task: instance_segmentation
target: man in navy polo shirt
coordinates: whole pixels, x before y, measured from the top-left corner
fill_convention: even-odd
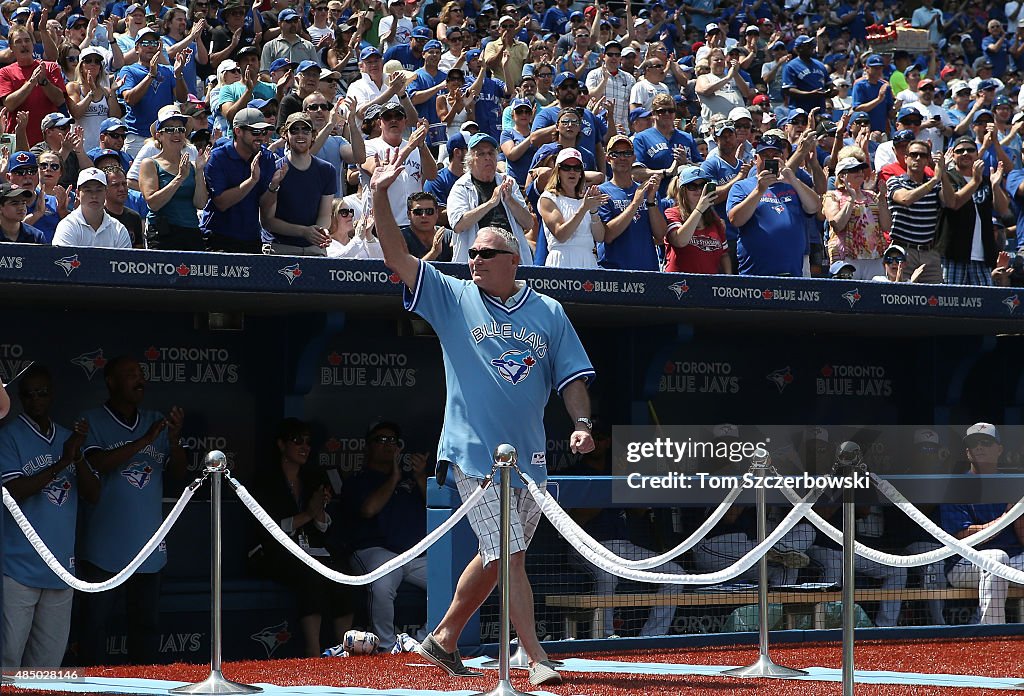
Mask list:
[[[277,188],[280,183],[280,174],[276,183],[271,182],[276,173],[276,159],[265,147],[274,129],[258,109],[246,108],[239,111],[233,119],[234,141],[214,148],[204,171],[209,192],[209,200],[200,217],[200,226],[208,237],[207,247],[209,251],[260,254],[262,249],[259,209],[261,200],[270,187]]]
[[[576,107],[580,97],[580,82],[573,72],[563,72],[556,76],[553,82],[558,103],[539,110],[533,122],[533,131],[555,125],[562,109]],[[604,141],[608,126],[595,117],[589,109],[582,109],[581,130],[577,146],[594,154],[598,171],[604,173],[606,164]]]
[[[782,88],[788,95],[790,108],[804,108],[808,113],[815,108],[825,109],[827,99],[835,95],[835,89],[831,85],[828,68],[824,64],[813,57],[815,42],[813,37],[803,35],[796,38],[794,45],[798,57],[791,60],[782,68]]]
[[[737,250],[740,274],[766,276],[786,275],[799,277],[803,275],[803,259],[807,245],[805,226],[805,215],[816,215],[822,206],[820,196],[798,179],[782,158],[784,139],[776,135],[767,134],[761,137],[755,157],[756,174],[734,184],[728,197],[727,212],[729,220],[739,231]],[[769,162],[776,162],[778,175],[769,170]]]
[[[117,90],[118,97],[125,103],[126,111],[124,119],[128,133],[123,149],[134,158],[138,153],[149,134],[150,125],[157,120],[157,112],[160,107],[176,101],[187,102],[188,92],[183,72],[186,58],[183,52],[176,56],[173,67],[159,63],[162,45],[159,33],[145,27],[136,36],[137,62],[123,67],[118,74],[118,81],[122,84]]]
[[[888,82],[883,78],[884,62],[880,56],[876,54],[867,59],[865,76],[854,84],[851,95],[853,108],[859,112],[867,114],[870,120],[871,130],[880,132],[885,134],[889,133],[889,118],[894,102],[893,92]]]

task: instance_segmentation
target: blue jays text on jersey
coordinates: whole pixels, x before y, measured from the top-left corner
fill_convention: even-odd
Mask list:
[[[501,324],[491,322],[487,324],[475,327],[471,331],[472,337],[478,344],[486,338],[493,337],[518,340],[531,346],[536,352],[538,358],[544,358],[549,348],[544,337],[524,327],[515,328],[512,324],[507,323]]]

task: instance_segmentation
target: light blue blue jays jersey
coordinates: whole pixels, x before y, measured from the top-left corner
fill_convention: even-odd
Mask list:
[[[78,490],[75,465],[71,464],[39,492],[19,502],[19,506],[42,540],[65,569],[75,573],[74,553],[78,505]],[[49,434],[43,434],[32,420],[22,415],[0,431],[0,479],[5,484],[17,478],[33,476],[50,467],[61,458],[64,444],[71,435],[71,431],[54,423]],[[4,508],[4,535],[3,574],[28,587],[51,589],[67,589],[67,585],[48,568],[31,545],[8,511]]]
[[[130,562],[162,523],[163,474],[170,450],[166,428],[154,442],[133,456],[126,465],[100,475],[101,487],[99,502],[95,505],[85,504],[85,522],[80,550],[80,557],[111,573],[119,572]],[[83,414],[89,424],[89,432],[84,450],[87,460],[91,451],[113,449],[142,437],[154,423],[165,418],[160,412],[138,409],[134,423],[123,423],[107,406],[103,406]],[[166,547],[163,542],[140,567],[138,572],[151,573],[159,571],[166,564]]]
[[[474,283],[445,275],[421,261],[415,287],[404,289],[405,307],[429,321],[441,340],[447,387],[445,418],[438,449],[438,459],[452,462],[470,477],[484,477],[492,471],[494,447],[507,442],[517,449],[520,468],[536,482],[546,480],[546,438],[543,421],[544,411],[552,389],[560,392],[575,379],[591,380],[595,374],[586,352],[560,304],[526,286],[515,295],[507,305],[481,291]],[[522,487],[519,477],[512,477],[513,486]]]

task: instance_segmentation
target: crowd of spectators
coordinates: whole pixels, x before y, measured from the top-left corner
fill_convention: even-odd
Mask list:
[[[405,170],[390,191],[392,211],[419,256],[461,262],[481,226],[502,226],[530,245],[533,262],[547,266],[1010,285],[1017,256],[1016,221],[1024,212],[1022,163],[1024,12],[1020,2],[859,2],[658,0],[649,6],[615,3],[394,0],[290,0],[103,3],[98,0],[0,3],[0,92],[3,127],[1,241],[380,259],[365,187],[380,157],[398,158]],[[909,16],[923,50],[876,43],[869,26]]]

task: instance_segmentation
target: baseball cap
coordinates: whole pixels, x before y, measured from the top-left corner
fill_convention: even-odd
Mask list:
[[[518,21],[513,17],[509,15],[502,15],[498,21],[499,27],[507,21],[512,22],[514,25]]]
[[[290,8],[286,8],[279,13],[278,18],[278,22],[284,22],[297,19],[300,17],[294,10]]]
[[[829,272],[831,276],[835,276],[844,270],[848,268],[856,272],[856,267],[847,261],[840,260],[834,262],[830,265]],[[853,159],[852,157],[847,159]],[[820,439],[819,437],[814,439]]]
[[[128,5],[125,11],[125,18],[136,12],[141,11],[145,12],[145,9],[142,4],[138,3],[133,3]]]
[[[429,28],[421,26],[414,28],[412,35],[413,38],[424,39],[431,39],[432,34]]]
[[[1011,106],[1012,102],[1009,97],[1005,95],[1001,95],[995,98],[994,103],[993,102],[994,107],[1005,106]]]
[[[917,429],[913,436],[913,444],[932,444],[939,445],[939,436],[933,429]]]
[[[80,21],[88,21],[83,14],[73,14],[68,17],[66,24],[66,28],[71,28]]]
[[[871,54],[865,63],[867,67],[880,67],[884,65],[884,62],[881,56],[877,54]]]
[[[990,59],[985,56],[981,56],[973,62],[973,68],[976,70],[987,67],[992,69],[993,65]]]
[[[85,169],[84,169],[79,173],[77,181],[77,186],[81,187],[85,183],[94,181],[106,186],[107,182],[105,173],[101,170],[95,167],[90,167]]]
[[[924,119],[918,110],[911,107],[904,107],[899,110],[896,119],[897,123],[903,121],[908,118],[913,118]]]
[[[268,128],[273,127],[273,124],[268,123],[263,113],[257,109],[248,107],[238,111],[232,121],[232,127]]]
[[[979,92],[991,89],[995,89],[999,86],[994,80],[987,79],[979,81],[977,85],[977,91]]]
[[[707,181],[708,177],[700,167],[694,166],[687,166],[681,170],[678,176],[679,185],[686,185],[698,181]]]
[[[339,80],[341,76],[339,72],[325,68],[320,69],[319,79],[322,80],[330,79]]]
[[[373,104],[368,107],[364,113],[364,122],[373,120],[379,118],[383,110],[382,106],[378,104]]]
[[[971,90],[970,86],[967,82],[960,80],[955,80],[949,83],[949,92],[954,95],[966,90],[966,91],[970,92]]]
[[[761,136],[757,147],[756,152],[760,153],[764,151],[773,149],[781,151],[787,142],[785,139],[774,134],[766,133]]]
[[[891,141],[895,144],[900,143],[908,143],[914,141],[916,136],[913,131],[907,129],[903,129],[896,132]]]
[[[785,42],[778,40],[768,47],[768,50],[774,50],[785,49],[786,47]]]
[[[706,24],[705,30],[705,34],[720,31],[720,28],[717,22],[711,22]]]
[[[575,74],[571,72],[561,72],[554,78],[553,85],[556,89],[561,85],[568,80],[572,80],[579,86],[579,80]]]
[[[171,105],[160,108],[156,121],[157,128],[161,128],[167,121],[174,120],[180,120],[187,123],[189,117],[179,111],[178,107],[174,105]]]
[[[219,64],[217,68],[217,75],[219,76],[229,71],[234,70],[238,70],[239,67],[235,61],[231,59],[226,59]]]
[[[364,61],[374,56],[381,57],[382,54],[380,52],[377,48],[370,46],[372,47],[367,47],[362,50],[359,55],[359,60]],[[302,63],[310,62],[312,61],[305,61]]]
[[[27,151],[18,151],[11,156],[8,163],[8,172],[12,172],[25,167],[37,167],[37,159],[34,153]]]
[[[770,100],[768,95],[763,94],[759,94],[753,98],[752,103],[753,106],[758,106],[770,104]],[[736,107],[737,109],[742,107]]]
[[[471,49],[465,53],[467,63],[480,57],[481,53],[480,49]]]
[[[621,143],[626,143],[632,150],[633,144],[631,140],[628,136],[622,134],[617,134],[610,139],[607,146],[607,151],[611,151],[615,146]]]
[[[578,160],[582,166],[582,154],[576,148],[565,148],[560,151],[556,159],[556,165],[557,165],[572,159]],[[479,134],[473,138],[479,137]]]
[[[405,116],[405,109],[400,103],[393,101],[382,104],[378,115],[382,116],[388,112],[396,111]]]
[[[270,72],[274,72],[279,70],[297,67],[298,63],[282,58],[278,58],[271,63],[269,67]]]
[[[957,69],[954,65],[946,65],[940,72],[940,77],[944,80],[949,76],[956,73]]]
[[[86,153],[95,165],[100,159],[107,157],[112,157],[117,159],[119,165],[122,165],[122,154],[118,151],[107,148],[94,148]]]
[[[994,120],[994,114],[991,110],[987,109],[979,109],[975,114],[973,118],[972,124],[977,123],[979,119],[986,116]]]
[[[7,182],[0,183],[0,199],[10,199],[23,198],[28,199],[34,197],[34,192],[28,189],[22,188]]]
[[[156,31],[148,27],[145,27],[139,31],[135,38],[135,42],[136,44],[140,42],[146,38],[146,37],[151,35],[159,38],[160,34]]]
[[[760,34],[760,28],[755,24],[748,24],[744,31],[745,34],[750,33],[756,33]]]
[[[59,127],[74,123],[74,119],[62,113],[54,112],[43,117],[40,124],[40,128],[43,130],[50,128]]]
[[[813,37],[805,35],[801,35],[796,38],[794,42],[794,47],[799,47],[809,43],[813,43],[815,41]]]
[[[107,118],[102,121],[98,132],[103,133],[121,129],[127,129],[127,127],[123,120],[116,118]]]
[[[448,138],[447,145],[447,152],[450,153],[455,150],[467,150],[468,146],[465,137],[460,131]]]
[[[930,86],[935,87],[935,82],[930,79],[921,79],[918,84],[918,88],[919,90]]]
[[[303,123],[307,125],[312,129],[314,127],[311,118],[302,111],[296,112],[289,115],[284,123],[279,130],[282,131],[287,131],[290,126],[296,123]]]
[[[100,58],[104,67],[106,66],[107,57],[99,47],[93,46],[89,46],[80,52],[79,59],[80,61],[84,61],[87,57],[95,55]]]
[[[613,47],[618,48],[621,52],[623,48],[620,42],[614,40],[610,40],[604,44],[604,52],[607,52],[608,49]]]
[[[469,149],[473,149],[478,145],[485,142],[490,143],[493,147],[498,147],[498,143],[493,137],[486,133],[482,132],[477,133],[472,135],[468,141],[468,145]]]
[[[629,55],[637,55],[636,50],[630,46],[628,46],[622,49],[622,57],[624,58]]]
[[[582,11],[574,11],[570,13],[569,18],[570,21],[574,19],[583,19],[584,15]]]
[[[435,49],[443,51],[443,47],[440,41],[432,39],[427,41],[424,45],[422,50],[425,52]]]
[[[870,121],[870,116],[866,112],[860,111],[854,111],[851,116],[851,122],[864,121]]]
[[[892,255],[890,252],[894,254],[899,254],[905,257],[906,255],[906,251],[904,247],[900,245],[896,244],[890,244],[883,253],[883,258]]]
[[[296,70],[297,73],[301,73],[311,69],[316,69],[318,74],[321,66],[316,61],[306,60],[299,63]]]
[[[734,122],[743,119],[752,119],[752,115],[748,109],[744,107],[735,107],[729,111],[727,118]]]
[[[255,46],[245,46],[235,51],[235,58],[240,58],[247,55],[251,55],[260,56],[261,54],[260,49]]]
[[[513,112],[520,107],[527,107],[533,110],[533,104],[530,100],[523,98],[516,98],[511,101],[510,106]]]
[[[997,428],[992,424],[983,422],[979,422],[969,427],[964,436],[964,441],[967,446],[971,446],[972,443],[982,439],[989,438],[994,439],[997,443],[1001,441]]]
[[[261,110],[271,103],[277,101],[273,99],[252,99],[247,103],[247,107]]]
[[[854,157],[845,157],[839,161],[836,167],[836,173],[838,174],[850,171],[856,171],[863,168],[867,168],[868,165]]]
[[[641,108],[637,107],[639,108],[632,109],[629,113],[628,119],[630,124],[634,123],[637,119],[642,118],[647,118],[652,116],[652,111],[648,109]]]

